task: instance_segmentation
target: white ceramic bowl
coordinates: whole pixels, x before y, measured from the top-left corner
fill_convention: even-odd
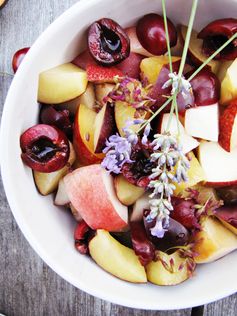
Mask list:
[[[160,287],[150,284],[140,285],[132,284],[119,280],[105,272],[86,256],[80,256],[73,246],[73,237],[74,221],[65,211],[56,207],[52,203],[52,197],[42,197],[36,190],[31,170],[23,165],[20,157],[19,136],[23,131],[37,122],[39,108],[36,103],[38,74],[42,71],[70,60],[74,57],[84,48],[85,42],[83,35],[89,24],[102,17],[111,17],[124,26],[131,24],[146,13],[155,12],[161,12],[161,1],[149,0],[119,0],[115,1],[107,0],[81,0],[59,18],[43,33],[32,47],[15,77],[9,91],[6,101],[2,120],[1,137],[1,160],[3,181],[9,203],[16,220],[25,236],[33,248],[48,265],[62,277],[75,286],[93,295],[115,303],[135,308],[163,310],[185,308],[210,302],[232,294],[236,291],[237,267],[237,252],[231,254],[216,262],[198,267],[194,277],[190,280],[180,285],[171,287]],[[237,10],[237,0],[226,0],[224,4],[222,0],[200,0],[195,24],[195,28],[199,29],[207,23],[217,18],[232,17]],[[167,0],[167,14],[175,23],[187,23],[190,10],[191,0]]]

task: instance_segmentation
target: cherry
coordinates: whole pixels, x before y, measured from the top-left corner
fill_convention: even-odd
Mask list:
[[[12,60],[12,67],[15,74],[17,70],[18,69],[25,56],[29,50],[31,48],[27,47],[21,49],[16,52],[15,53]]]
[[[194,199],[185,199],[176,197],[172,197],[172,204],[174,209],[171,213],[171,217],[180,223],[185,227],[188,229],[198,228],[200,227],[198,223],[198,221],[195,214],[196,212],[195,206],[196,202]]]
[[[225,205],[234,204],[236,204],[237,202],[237,185],[231,185],[233,186],[229,186],[218,188],[216,188],[216,192],[219,198],[224,201]]]
[[[86,254],[89,253],[88,243],[93,231],[92,230],[87,224],[84,220],[80,220],[77,225],[74,231],[75,248],[82,254]]]
[[[157,14],[152,13],[144,16],[138,21],[136,29],[138,39],[143,47],[152,54],[157,55],[164,55],[167,51],[166,36],[163,17]],[[177,32],[172,22],[168,18],[167,22],[170,42],[171,47],[176,45],[177,41]]]
[[[197,37],[203,39],[203,51],[208,57],[213,53],[220,47],[233,35],[237,32],[237,19],[231,18],[222,19],[216,20],[210,23],[200,31]],[[214,58],[217,60],[234,60],[237,56],[237,39],[236,39],[231,43],[224,49]]]
[[[155,247],[152,242],[148,239],[144,225],[142,222],[131,222],[130,224],[131,232],[131,236],[133,248],[141,263],[144,266],[148,264],[154,259],[155,255]]]
[[[130,41],[128,36],[122,27],[118,23],[111,19],[104,18],[95,22],[89,27],[88,36],[88,47],[91,54],[94,59],[100,64],[105,66],[109,66],[114,65],[120,62],[129,56],[130,50]]]
[[[36,171],[41,172],[48,173],[56,171],[64,167],[68,161],[70,149],[69,147],[69,143],[65,134],[61,131],[55,127],[49,125],[43,124],[39,124],[30,128],[23,133],[20,138],[20,145],[22,152],[21,156],[24,163],[31,168]]]
[[[40,121],[44,124],[52,125],[55,126],[64,132],[68,137],[72,137],[72,124],[69,116],[70,114],[68,110],[57,110],[52,106],[47,105],[43,105],[41,108],[40,115]]]
[[[192,88],[196,105],[199,106],[211,105],[219,101],[220,95],[220,82],[217,76],[209,70],[207,69],[203,69],[190,81]],[[191,74],[193,72],[189,72],[186,76],[187,76],[187,79]]]

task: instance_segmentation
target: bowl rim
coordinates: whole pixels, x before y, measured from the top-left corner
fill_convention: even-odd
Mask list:
[[[149,303],[143,305],[137,300],[126,300],[110,295],[109,291],[99,291],[94,289],[90,286],[78,279],[77,283],[62,269],[55,265],[43,248],[38,243],[36,239],[29,229],[21,216],[20,206],[19,206],[11,193],[13,184],[9,171],[8,162],[8,157],[5,151],[0,151],[0,158],[1,172],[3,185],[10,208],[19,227],[26,239],[34,250],[49,267],[65,280],[77,288],[91,295],[110,302],[132,308],[137,308],[147,310],[166,310],[183,309],[210,303],[235,293],[236,291],[234,284],[227,289],[220,291],[217,293],[211,293],[206,299],[193,297],[191,306],[188,297],[186,304],[170,304],[158,302],[149,307]],[[0,139],[0,145],[2,149],[8,138],[9,130],[9,126],[8,122],[11,117],[14,110],[14,104],[11,100],[19,81],[25,77],[28,61],[33,60],[36,53],[46,38],[51,36],[60,24],[65,23],[70,19],[73,14],[78,15],[79,10],[85,10],[92,7],[93,5],[104,0],[81,0],[70,7],[58,17],[43,31],[33,44],[32,46],[14,77],[7,94],[5,101],[1,120]]]

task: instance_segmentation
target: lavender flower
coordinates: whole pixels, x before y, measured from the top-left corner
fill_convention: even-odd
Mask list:
[[[171,202],[171,197],[175,188],[174,182],[179,182],[184,181],[188,178],[186,173],[189,166],[189,162],[185,155],[183,154],[182,149],[175,137],[168,134],[156,134],[151,145],[154,151],[151,155],[151,162],[156,162],[157,166],[152,169],[152,173],[150,177],[151,180],[148,187],[154,191],[149,195],[150,199],[150,213],[146,219],[149,221],[156,218],[156,224],[151,230],[151,234],[159,238],[163,237],[165,232],[169,226],[169,217],[170,213],[173,209]]]
[[[174,72],[175,73],[170,73],[169,76],[170,79],[163,84],[162,89],[164,89],[170,86],[172,86],[171,94],[173,95],[176,93],[181,92],[182,96],[185,98],[187,98],[190,93],[191,85],[189,81],[184,78],[184,76],[179,76]]]

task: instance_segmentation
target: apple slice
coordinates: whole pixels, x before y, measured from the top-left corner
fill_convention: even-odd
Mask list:
[[[38,93],[38,101],[42,103],[51,104],[55,104],[62,103],[66,101],[71,100],[77,97],[83,93],[86,89],[88,81],[87,76],[85,71],[76,66],[71,63],[67,63],[45,71],[39,74],[39,78]]]
[[[237,206],[235,205],[225,205],[215,210],[215,214],[214,214],[222,223],[225,226],[235,234],[237,235]]]
[[[184,122],[185,129],[188,135],[199,138],[212,141],[218,141],[219,131],[219,108],[218,103],[212,105],[202,106],[197,107],[188,109],[185,112],[185,124]]]
[[[67,205],[71,202],[70,201],[69,199],[65,188],[64,180],[63,178],[59,180],[58,187],[56,195],[54,200],[54,204],[58,206],[62,206]]]
[[[96,100],[103,106],[105,104],[104,99],[110,92],[114,89],[115,85],[110,83],[104,83],[100,84],[96,84],[95,86],[95,90]]]
[[[67,194],[68,194],[70,201],[88,225],[93,229],[105,229],[109,231],[119,231],[123,229],[127,226],[128,218],[128,211],[127,207],[120,203],[120,202],[117,198],[113,183],[113,177],[99,165],[92,165],[80,168],[67,175],[64,179]]]
[[[92,238],[89,243],[89,248],[90,254],[94,261],[101,267],[106,271],[119,278],[123,280],[135,283],[143,283],[147,282],[146,272],[144,268],[140,263],[138,258],[133,250],[121,244],[106,231],[104,230],[97,230],[95,237]]]
[[[146,56],[148,57],[153,55],[150,53],[144,48],[143,47],[137,37],[136,30],[136,26],[132,26],[130,27],[125,29],[126,32],[130,40],[130,51],[134,53],[140,54],[141,55]]]
[[[189,57],[193,63],[197,66],[200,66],[207,58],[207,56],[202,53],[202,48],[203,40],[197,38],[198,33],[197,32],[193,30],[191,35],[188,52]],[[211,60],[207,65],[207,66],[213,73],[217,74],[218,71],[220,66],[220,62],[219,61]],[[187,27],[182,25],[180,29],[180,33],[183,41],[184,43],[185,41],[187,31]]]
[[[207,216],[202,219],[201,224],[201,231],[197,232],[194,236],[194,252],[198,254],[195,258],[196,263],[205,263],[214,261],[237,249],[237,236],[236,236],[224,226],[220,222],[219,220],[213,217],[207,217]]]
[[[128,206],[134,204],[144,193],[144,188],[139,187],[132,184],[127,181],[123,175],[117,175],[119,176],[115,177],[114,182],[115,190],[118,198],[121,203]]]
[[[206,180],[207,184],[214,187],[231,185],[237,183],[237,163],[236,165],[237,157],[237,149],[235,149],[230,153],[224,150],[218,143],[214,142],[205,142],[201,142],[199,147],[198,154],[199,161],[204,171],[206,176]]]
[[[74,217],[77,222],[78,220],[78,222],[82,220],[82,217],[77,209],[75,209],[75,207],[71,204],[73,203],[69,203],[69,205],[71,212]]]
[[[125,128],[128,121],[133,121],[135,118],[136,109],[128,104],[128,103],[121,101],[116,101],[115,104],[115,119],[117,127],[118,130],[120,135],[123,136],[125,135],[123,129],[124,128]],[[140,124],[136,124],[129,127],[129,128],[135,132],[137,132],[139,129],[141,125]],[[149,112],[145,112],[145,114],[138,118],[145,119],[149,118],[150,114]]]
[[[221,83],[221,96],[220,103],[225,105],[235,98],[237,98],[237,78],[236,74],[237,70],[237,57],[231,64],[227,70],[224,78],[222,82]]]
[[[196,265],[192,258],[184,257],[182,253],[178,250],[173,253],[174,254],[169,255],[166,253],[158,251],[157,256],[157,261],[154,261],[147,265],[146,269],[148,281],[157,285],[177,285],[191,277]]]
[[[94,154],[94,141],[95,125],[95,121],[97,114],[96,112],[90,109],[86,105],[80,104],[78,111],[75,117],[73,135],[73,142],[74,146],[78,159],[81,164],[86,165],[101,162],[104,156],[103,154]]]
[[[135,222],[142,221],[143,219],[143,213],[144,209],[150,209],[149,198],[149,194],[151,193],[145,192],[141,197],[137,199],[133,207],[130,218],[130,221]]]
[[[236,148],[237,146],[237,99],[236,101],[232,101],[230,105],[225,109],[220,118],[220,126],[219,143],[225,150],[229,152]]]
[[[142,75],[143,76],[147,79],[150,84],[155,84],[159,75],[161,70],[164,66],[169,64],[169,60],[168,56],[163,55],[161,56],[153,56],[155,57],[144,58],[141,62],[140,67]],[[176,63],[176,62],[180,63],[180,57],[172,57],[172,64]],[[167,81],[169,79],[168,77]]]
[[[113,133],[114,135],[115,128],[114,109],[109,102],[103,106],[103,107],[99,112],[96,117],[95,121],[94,144],[94,152],[97,153],[101,153],[105,146],[106,139],[108,139]]]
[[[76,158],[76,155],[73,147],[71,143],[70,144],[70,154],[68,162],[68,164],[66,165],[61,169],[54,172],[48,173],[43,173],[36,171],[33,170],[33,174],[35,183],[38,190],[42,195],[46,195],[50,194],[56,190],[58,186],[60,179],[61,179],[70,171],[71,167],[74,162]]]
[[[188,153],[188,157],[190,161],[190,167],[187,172],[187,175],[188,179],[186,182],[176,183],[175,184],[176,188],[174,192],[174,195],[177,196],[183,193],[186,189],[194,186],[203,181],[205,181],[205,174],[198,160],[195,156],[193,152]]]
[[[186,132],[182,124],[178,121],[179,128],[180,134],[180,142],[182,145],[184,154],[188,153],[194,149],[199,146],[199,142],[195,139],[186,133]],[[161,133],[167,132],[167,128],[169,120],[170,114],[166,113],[162,115],[160,124],[160,128],[157,130]],[[177,122],[176,116],[177,115],[173,114],[171,120],[169,131],[172,135],[176,136],[178,135]]]

